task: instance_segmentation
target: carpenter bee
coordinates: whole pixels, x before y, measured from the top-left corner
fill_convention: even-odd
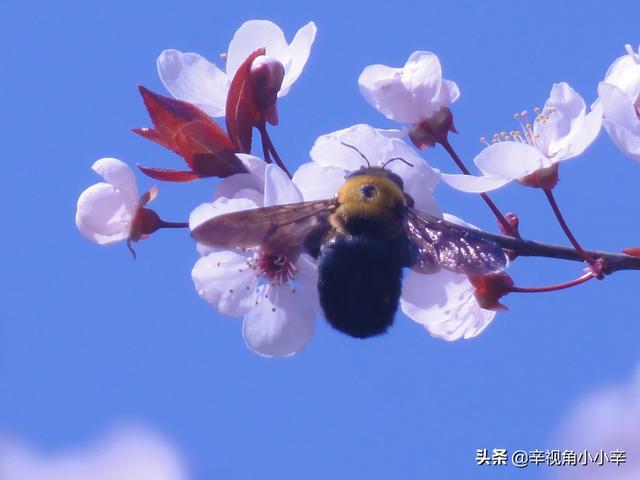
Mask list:
[[[307,252],[318,260],[318,290],[321,307],[328,322],[337,329],[353,337],[366,338],[384,333],[393,322],[401,291],[402,270],[406,267],[421,273],[435,273],[441,268],[454,272],[470,275],[484,275],[504,270],[508,258],[499,246],[476,230],[454,224],[414,209],[414,201],[404,190],[402,178],[383,167],[364,166],[349,174],[336,195],[330,199],[273,206],[224,214],[207,220],[193,230],[192,235],[197,241],[209,246],[225,248],[258,248],[273,258],[296,259],[301,252]]]

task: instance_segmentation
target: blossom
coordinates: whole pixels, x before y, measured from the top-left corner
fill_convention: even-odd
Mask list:
[[[192,271],[192,277],[198,294],[223,315],[234,316],[243,316],[243,336],[250,349],[263,356],[286,356],[294,354],[304,347],[313,335],[315,327],[315,311],[319,309],[316,289],[317,279],[317,269],[314,260],[307,254],[274,254],[259,247],[242,250],[226,250],[199,246],[199,250],[203,255],[196,263]],[[243,161],[254,164],[253,173],[259,180],[263,174],[264,186],[256,185],[256,179],[249,176],[232,176],[218,189],[217,198],[213,203],[203,204],[193,211],[190,218],[190,226],[192,230],[208,219],[226,213],[265,206],[302,202],[302,196],[295,184],[276,165],[268,165],[262,170],[257,166],[256,157],[243,156]],[[220,196],[223,192],[233,197]]]
[[[433,197],[433,192],[440,180],[440,172],[432,168],[405,143],[367,125],[357,125],[352,127],[322,136],[317,139],[311,151],[312,162],[304,164],[295,172],[293,179],[300,189],[306,201],[333,197],[343,183],[347,174],[363,166],[382,166],[402,177],[404,189],[414,200],[416,210],[442,217],[441,209]],[[466,275],[443,271],[433,274],[423,274],[411,270],[403,279],[400,307],[405,314],[422,325],[435,337],[451,340],[476,336],[485,329],[495,316],[495,312],[483,309],[479,305],[474,295],[475,290]],[[356,147],[360,152],[348,147],[344,144]],[[450,221],[454,217],[444,216]]]
[[[415,51],[409,58],[403,68],[395,68],[382,65],[371,65],[365,68],[358,79],[360,90],[365,99],[377,110],[388,118],[399,123],[408,124],[416,124],[430,118],[443,107],[447,107],[459,98],[460,92],[455,82],[442,78],[442,70],[440,62],[437,56],[431,52]]]
[[[244,23],[236,32],[229,45],[226,56],[226,71],[196,53],[184,53],[175,49],[163,50],[157,60],[157,68],[161,80],[169,92],[176,98],[195,104],[213,117],[224,116],[227,93],[230,83],[239,67],[252,52],[259,48],[266,48],[266,55],[278,61],[284,68],[284,75],[278,96],[285,96],[300,75],[307,61],[316,33],[315,23],[310,22],[298,31],[291,43],[287,43],[281,29],[274,23],[264,20],[251,20]]]
[[[587,113],[584,100],[566,83],[553,84],[549,98],[542,109],[531,122],[526,111],[515,116],[521,123],[522,131],[503,132],[495,135],[492,143],[474,158],[474,163],[484,175],[480,176],[449,174],[443,174],[443,181],[457,189],[468,192],[483,192],[495,189],[516,180],[525,185],[549,189],[556,185],[558,163],[578,156],[594,141],[600,130],[602,119],[602,108],[595,103],[591,112]]]
[[[132,220],[138,204],[139,196],[134,173],[128,165],[116,158],[101,158],[92,165],[92,169],[105,180],[86,189],[80,196],[77,203],[76,224],[81,233],[87,238],[99,244],[108,244],[126,240],[129,236]]]
[[[640,46],[636,54],[630,45],[626,45],[627,55],[622,56],[615,60],[606,73],[604,81],[600,82],[598,88],[599,100],[602,104],[603,110],[603,124],[613,142],[623,153],[632,158],[640,161]]]
[[[52,454],[44,454],[6,435],[0,437],[0,478],[15,480],[187,480],[188,476],[183,459],[172,444],[156,433],[145,428],[131,425],[124,425],[114,429],[91,444]]]
[[[126,240],[130,248],[130,242],[145,238],[165,224],[154,211],[143,207],[155,198],[157,191],[154,187],[140,198],[133,171],[126,163],[114,158],[101,158],[93,164],[92,169],[106,180],[93,185],[82,192],[77,201],[76,224],[80,232],[88,239],[102,245],[110,244]]]
[[[448,107],[459,98],[460,92],[455,82],[442,78],[442,69],[438,57],[431,52],[417,51],[410,56],[404,67],[394,68],[382,65],[372,65],[365,68],[361,74],[358,81],[361,93],[368,102],[389,119],[405,124],[412,124],[411,128],[405,132],[417,148],[422,148],[446,141],[448,133],[456,131],[453,125],[453,116]]]
[[[571,410],[557,428],[553,436],[553,448],[560,448],[574,451],[580,454],[586,450],[593,456],[606,454],[609,460],[602,458],[602,465],[595,460],[577,468],[563,468],[557,472],[557,480],[630,480],[640,478],[640,402],[640,368],[636,368],[635,373],[629,381],[623,384],[602,387],[584,396],[575,402]],[[624,461],[617,464],[621,459],[620,452],[624,452]]]

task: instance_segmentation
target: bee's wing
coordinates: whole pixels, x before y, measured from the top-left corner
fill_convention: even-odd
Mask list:
[[[416,259],[412,268],[416,271],[422,273],[431,273],[436,272],[441,268],[454,272],[469,275],[484,275],[501,271],[505,269],[508,263],[507,257],[502,248],[492,241],[483,237],[477,230],[454,224],[422,212],[410,209],[405,218],[405,229],[410,242],[416,247]]]
[[[325,233],[329,228],[328,216],[336,200],[320,200],[280,205],[234,212],[217,216],[205,221],[192,231],[192,237],[199,242],[208,246],[224,248],[245,248],[257,246],[261,246],[275,253],[285,253],[291,251],[300,251],[309,237]]]

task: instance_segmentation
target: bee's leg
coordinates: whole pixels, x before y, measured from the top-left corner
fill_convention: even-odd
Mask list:
[[[343,218],[339,214],[335,213],[329,216],[329,221],[334,230],[338,233],[344,235],[348,235],[349,233],[347,229]]]

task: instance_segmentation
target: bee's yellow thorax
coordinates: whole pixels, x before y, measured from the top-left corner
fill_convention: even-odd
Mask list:
[[[391,179],[378,175],[359,175],[348,179],[338,192],[338,201],[339,205],[335,213],[334,228],[343,233],[359,233],[364,232],[381,234],[387,236],[395,235],[401,227],[402,212],[406,204],[406,197],[401,188]]]

